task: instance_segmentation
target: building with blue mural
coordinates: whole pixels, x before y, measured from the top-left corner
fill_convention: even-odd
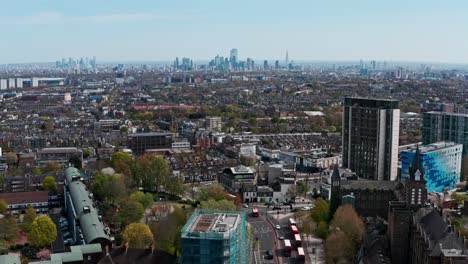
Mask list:
[[[460,180],[463,145],[451,142],[439,142],[426,145],[420,147],[420,158],[422,166],[425,170],[425,178],[428,192],[441,192],[446,188],[449,190],[454,189],[456,185]],[[416,151],[416,147],[401,151],[401,180],[404,181],[409,178],[409,169],[411,166]]]

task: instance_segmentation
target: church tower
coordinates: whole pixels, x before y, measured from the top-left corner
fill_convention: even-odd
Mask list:
[[[427,200],[427,191],[425,177],[424,179],[425,170],[421,164],[419,147],[417,146],[414,156],[413,160],[412,165],[409,169],[409,179],[405,183],[405,187],[406,205],[414,209],[424,206]]]
[[[341,203],[340,195],[341,183],[341,178],[338,165],[335,165],[331,176],[331,187],[330,208],[330,218],[332,218],[335,212],[340,205]]]

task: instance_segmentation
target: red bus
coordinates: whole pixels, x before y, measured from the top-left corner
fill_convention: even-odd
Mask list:
[[[292,226],[292,225],[296,226],[296,222],[293,218],[289,218],[289,225]]]
[[[291,225],[291,232],[294,234],[292,235],[297,234],[299,233],[299,231],[297,227],[293,225],[292,227]]]
[[[300,234],[295,234],[294,236],[295,244],[297,248],[302,247],[302,242]]]
[[[286,239],[284,241],[284,255],[285,257],[289,257],[291,256],[292,248],[290,240]]]
[[[252,216],[254,217],[258,217],[259,215],[258,209],[257,208],[253,208],[252,211]]]
[[[297,258],[297,263],[305,263],[305,253],[303,248],[302,247],[298,247],[297,249],[298,253]]]

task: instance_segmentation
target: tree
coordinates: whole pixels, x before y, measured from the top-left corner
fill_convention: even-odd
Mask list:
[[[138,191],[136,192],[135,192],[130,195],[130,199],[132,199],[141,203],[144,208],[148,208],[152,206],[154,201],[152,194],[148,193],[145,194],[145,193]]]
[[[454,202],[458,204],[462,204],[464,201],[468,199],[468,195],[466,194],[453,192],[450,196],[450,197]]]
[[[348,205],[343,205],[338,208],[333,217],[331,224],[331,229],[334,230],[338,228],[346,234],[350,239],[356,252],[360,245],[362,241],[365,229],[364,223],[358,215],[352,206]]]
[[[294,200],[297,195],[297,190],[296,185],[291,185],[288,189],[286,193],[286,198],[287,196],[289,200]]]
[[[23,222],[21,228],[23,231],[29,233],[31,230],[32,224],[36,217],[37,216],[36,213],[35,209],[30,206],[28,206],[25,212],[24,219],[23,217]]]
[[[36,217],[31,226],[31,230],[28,237],[29,242],[34,245],[41,247],[48,246],[52,244],[55,240],[57,236],[57,229],[55,225],[49,216],[43,215],[39,215],[41,216]]]
[[[200,204],[201,208],[207,210],[212,210],[229,211],[233,211],[237,209],[233,201],[222,199],[223,200],[219,200],[210,199],[206,201],[202,201]]]
[[[148,190],[153,191],[159,192],[161,186],[165,186],[169,172],[169,166],[167,162],[163,157],[152,154],[146,154],[138,158],[138,166],[139,168],[137,178],[141,183],[140,187],[142,187]]]
[[[309,186],[303,181],[299,181],[297,184],[297,193],[303,196],[306,196],[309,191]]]
[[[186,224],[187,216],[191,213],[186,209],[184,210],[178,207],[174,207],[172,212],[166,217],[162,219],[158,222],[151,222],[150,227],[152,232],[157,239],[155,241],[155,246],[160,249],[172,254],[180,250],[180,232],[181,228]]]
[[[111,204],[119,201],[125,199],[127,194],[127,190],[125,185],[123,176],[113,175],[107,175],[100,172],[94,176],[92,183],[91,188],[96,198],[102,202]]]
[[[5,200],[1,199],[0,200],[0,214],[4,214],[8,209],[8,205]]]
[[[316,229],[315,230],[315,234],[320,238],[325,239],[327,237],[328,233],[328,226],[326,222],[324,221],[320,221],[318,224]]]
[[[255,164],[255,159],[253,159],[253,158],[241,155],[240,158],[240,163],[244,166],[250,167],[255,166],[256,162]]]
[[[3,218],[0,219],[0,240],[5,240],[10,242],[14,242],[17,239],[18,235],[18,226],[16,217],[15,217],[11,215],[8,215]]]
[[[44,178],[43,183],[43,189],[49,191],[54,191],[54,192],[58,190],[57,184],[54,177],[52,176],[48,176]]]
[[[83,152],[83,158],[87,158],[91,156],[92,154],[92,150],[90,149],[84,149]]]
[[[123,233],[123,240],[127,242],[128,242],[130,248],[139,248],[143,249],[148,247],[153,241],[153,235],[150,229],[146,224],[142,223],[130,223],[125,229]]]
[[[7,164],[11,166],[17,164],[18,158],[17,154],[14,152],[6,152],[8,153],[4,153],[4,155],[6,159]]]
[[[44,173],[52,173],[61,172],[62,170],[60,166],[61,165],[55,162],[49,161],[45,163],[44,169]]]
[[[318,199],[315,203],[315,207],[311,209],[311,216],[313,220],[317,223],[323,222],[327,222],[329,218],[330,209],[329,207],[329,203],[326,201],[322,199]]]
[[[176,195],[181,195],[184,191],[184,187],[183,182],[180,177],[168,177],[165,184],[165,191],[171,194]]]
[[[115,167],[117,164],[117,162],[123,162],[124,164],[128,164],[129,167],[130,165],[132,160],[132,156],[128,153],[118,151],[120,152],[115,152],[111,157],[111,163],[110,163],[113,168],[116,169],[117,172],[119,172]]]
[[[226,197],[226,193],[223,187],[219,184],[212,184],[202,188],[199,188],[198,196],[198,200],[203,201],[205,201],[209,199],[220,200],[227,198]]]
[[[340,230],[336,230],[329,236],[325,242],[326,260],[327,263],[337,264],[342,263],[351,263],[351,260],[355,254],[354,255],[354,251],[353,244],[351,240],[344,232]]]
[[[32,174],[35,175],[42,175],[42,172],[40,168],[35,168],[32,170]]]
[[[128,200],[123,202],[120,211],[119,215],[121,220],[121,224],[124,226],[129,223],[134,222],[138,222],[143,218],[144,214],[144,209],[142,204],[134,200]]]

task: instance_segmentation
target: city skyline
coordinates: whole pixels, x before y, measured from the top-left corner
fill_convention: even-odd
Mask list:
[[[5,2],[0,13],[0,26],[10,41],[0,42],[0,64],[11,63],[51,62],[63,57],[97,56],[100,61],[171,61],[176,57],[188,56],[197,61],[205,61],[218,54],[227,56],[231,48],[238,48],[240,60],[247,58],[279,60],[283,61],[287,49],[291,60],[298,61],[353,61],[363,60],[468,63],[468,55],[463,46],[468,40],[461,32],[468,19],[462,12],[468,3],[427,1],[376,3],[365,0],[354,3],[335,1],[320,3],[309,1],[297,1],[294,5],[277,1],[264,1],[227,3],[205,0],[194,3],[154,3],[150,1],[142,1],[137,5],[115,0],[111,6],[103,2],[81,1],[77,3],[64,3],[42,0],[41,1]]]

